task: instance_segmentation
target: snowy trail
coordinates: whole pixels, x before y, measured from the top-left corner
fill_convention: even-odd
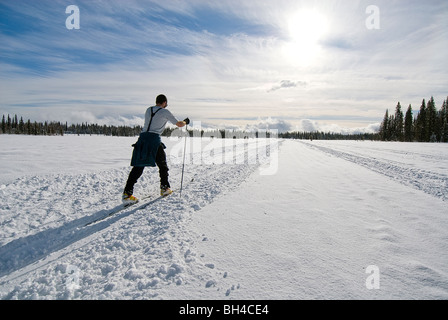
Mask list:
[[[340,150],[341,146],[326,147],[318,143],[305,143],[311,148],[317,149],[334,156],[347,160],[393,179],[405,185],[407,185],[439,198],[445,201],[448,200],[448,151],[443,144],[440,146],[441,150],[441,154],[430,156],[426,154],[411,152],[400,152],[396,150],[392,153],[400,155],[392,159],[390,152],[386,153],[386,157],[382,156],[378,149],[374,149],[366,153],[366,149],[363,149],[364,153],[355,152],[352,148],[349,152]],[[407,165],[405,159],[410,157],[414,165],[416,156],[423,159],[422,163],[426,166],[434,170],[430,171],[421,166],[416,167]],[[432,161],[433,165],[429,165]]]
[[[120,205],[110,211],[102,210],[91,216],[84,217],[71,221],[56,228],[45,230],[39,233],[17,239],[10,242],[0,248],[0,255],[2,258],[0,277],[33,264],[32,269],[37,269],[59,258],[68,252],[72,251],[81,247],[92,241],[92,235],[99,236],[101,231],[109,227],[117,221],[137,212],[161,199],[157,198],[135,206],[127,210],[125,209],[112,216],[107,219],[102,219],[95,223],[91,223],[100,218],[103,218],[111,212],[116,212]],[[23,275],[30,271],[30,267],[9,277],[9,280]],[[34,263],[41,259],[45,259],[40,263]],[[64,249],[70,246],[70,249],[64,250]]]

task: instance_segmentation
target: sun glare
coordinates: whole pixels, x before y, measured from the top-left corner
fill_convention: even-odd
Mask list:
[[[328,30],[328,23],[325,16],[314,10],[302,10],[291,17],[288,21],[288,28],[290,40],[285,46],[284,50],[290,59],[299,64],[309,64],[318,54],[320,50],[319,42]]]

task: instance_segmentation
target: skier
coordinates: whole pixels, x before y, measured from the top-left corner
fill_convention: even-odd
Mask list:
[[[133,145],[134,149],[131,162],[132,169],[129,175],[122,197],[123,203],[134,203],[139,200],[133,196],[133,190],[135,184],[142,174],[146,166],[154,167],[157,165],[159,169],[161,196],[166,196],[172,193],[168,179],[168,168],[166,160],[165,146],[161,141],[160,136],[164,130],[166,123],[169,121],[179,127],[183,127],[191,121],[187,118],[182,121],[178,121],[167,108],[168,104],[166,96],[162,94],[156,97],[156,105],[148,108],[145,114],[145,124],[137,142]]]

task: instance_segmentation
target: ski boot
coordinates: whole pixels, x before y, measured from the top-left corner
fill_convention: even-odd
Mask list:
[[[133,204],[138,202],[138,199],[131,194],[124,192],[122,196],[122,200],[124,204]]]
[[[173,192],[170,188],[165,186],[161,186],[161,191],[160,193],[162,197],[165,197],[173,193]]]

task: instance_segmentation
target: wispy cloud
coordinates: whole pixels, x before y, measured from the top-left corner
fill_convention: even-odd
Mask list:
[[[296,81],[286,80],[282,80],[280,83],[280,84],[272,86],[268,91],[269,92],[277,91],[278,90],[287,88],[306,87],[307,83],[304,81]]]

